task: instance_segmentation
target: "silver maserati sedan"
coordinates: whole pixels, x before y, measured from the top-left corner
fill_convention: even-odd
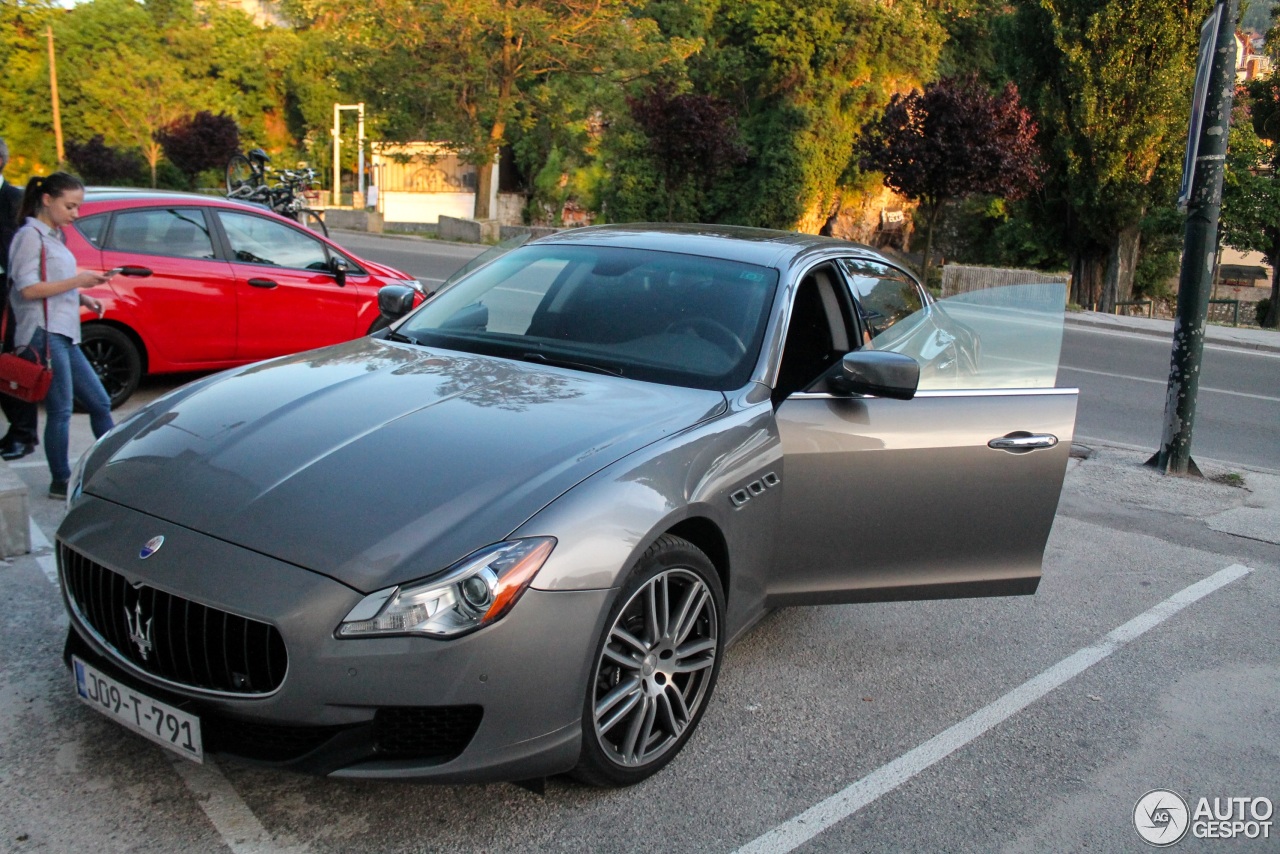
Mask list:
[[[658,771],[682,749],[711,701],[725,648],[776,606],[1034,593],[1061,487],[1075,420],[1076,390],[1055,387],[1065,298],[1061,285],[998,287],[935,301],[905,269],[866,246],[807,235],[727,227],[642,225],[577,229],[527,244],[476,267],[415,308],[415,293],[393,285],[379,295],[391,326],[367,338],[212,375],[157,399],[100,440],[78,464],[66,517],[57,534],[60,580],[71,623],[65,654],[79,698],[126,729],[196,762],[213,752],[322,775],[449,781],[533,780],[565,772],[598,785],[630,785]]]

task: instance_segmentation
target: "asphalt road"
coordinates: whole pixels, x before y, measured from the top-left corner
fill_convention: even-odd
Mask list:
[[[439,284],[468,261],[485,251],[488,247],[465,243],[455,243],[409,237],[381,236],[352,232],[335,232],[332,236],[339,244],[364,257],[393,266],[417,278],[428,286]]]
[[[1128,334],[1068,325],[1065,331],[1058,383],[1081,388],[1077,418],[1077,437],[1084,440],[1097,439],[1156,450],[1161,440],[1172,342],[1148,335]],[[1193,458],[1203,458],[1280,471],[1280,354],[1210,345],[1204,351],[1192,447]]]

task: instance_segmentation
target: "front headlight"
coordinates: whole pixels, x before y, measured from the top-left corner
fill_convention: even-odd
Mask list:
[[[547,559],[556,543],[554,538],[544,537],[509,541],[492,545],[472,554],[440,575],[419,583],[387,588],[368,595],[350,611],[335,633],[339,639],[400,635],[421,635],[439,637],[452,637],[478,629],[499,619],[511,609]]]

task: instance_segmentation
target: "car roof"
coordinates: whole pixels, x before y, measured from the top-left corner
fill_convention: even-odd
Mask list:
[[[266,209],[261,206],[247,204],[218,195],[145,188],[91,186],[85,188],[85,203],[96,207],[101,204],[106,210],[120,206],[114,203],[198,204],[240,209],[246,209],[260,212]]]
[[[771,267],[786,267],[800,257],[817,251],[832,250],[886,260],[879,252],[868,246],[825,236],[741,226],[710,224],[671,224],[633,223],[569,229],[537,240],[537,244],[579,244],[655,250],[737,261]]]

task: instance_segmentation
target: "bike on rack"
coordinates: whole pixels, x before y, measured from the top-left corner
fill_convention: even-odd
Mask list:
[[[262,205],[328,237],[328,231],[321,212],[309,207],[303,193],[311,187],[316,177],[315,169],[291,170],[273,170],[268,167],[271,158],[260,147],[243,154],[238,153],[232,156],[227,167],[227,198]]]

